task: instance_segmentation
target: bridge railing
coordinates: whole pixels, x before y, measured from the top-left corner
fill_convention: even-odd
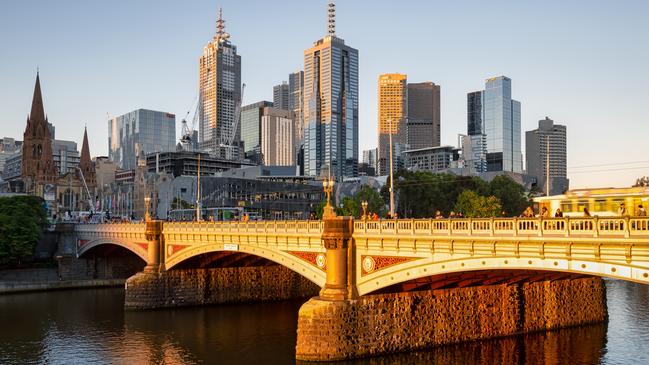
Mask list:
[[[263,234],[267,235],[278,234],[294,234],[321,235],[323,230],[323,221],[251,221],[247,222],[235,221],[229,221],[227,222],[165,222],[163,228],[163,232],[186,232],[190,233],[199,232],[216,233],[220,232],[250,234]]]
[[[621,238],[633,236],[649,238],[649,217],[594,217],[592,218],[478,218],[456,219],[413,219],[391,220],[355,220],[354,225],[354,233],[364,235],[430,235],[453,236],[490,236],[511,237],[518,236],[601,237],[616,237]]]

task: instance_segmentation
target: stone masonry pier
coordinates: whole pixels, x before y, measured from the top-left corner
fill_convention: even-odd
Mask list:
[[[569,327],[604,321],[607,317],[605,290],[603,279],[594,277],[481,286],[390,294],[367,295],[354,300],[327,300],[319,297],[313,298],[303,305],[299,313],[296,354],[297,360],[324,361],[341,360],[414,350],[469,341],[488,339],[524,333]]]
[[[125,303],[125,309],[148,309],[230,303],[269,301],[311,297],[317,295],[320,288],[316,285],[288,268],[278,265],[266,266],[201,269],[183,269],[158,272],[142,272],[126,280]]]

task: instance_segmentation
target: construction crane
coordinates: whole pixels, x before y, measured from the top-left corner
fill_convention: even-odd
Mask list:
[[[194,113],[191,124],[191,127],[188,125],[187,120],[191,111],[191,108],[185,116],[182,121],[182,125],[180,143],[183,150],[188,151],[193,151],[193,144],[198,141],[194,141],[194,133],[197,123],[199,119],[200,110],[202,99],[199,94]]]
[[[78,170],[80,174],[81,180],[85,189],[86,193],[88,197],[87,203],[89,207],[90,213],[94,212],[95,208],[92,201],[92,196],[89,191],[82,169],[78,166],[75,168]]]
[[[240,121],[241,110],[241,106],[243,98],[246,85],[247,84],[243,83],[241,89],[239,100],[238,99],[235,106],[234,117],[234,121],[231,128],[230,133],[224,136],[222,134],[221,142],[219,147],[224,150],[226,159],[233,159],[234,150],[240,147],[234,145],[234,139],[235,139]]]

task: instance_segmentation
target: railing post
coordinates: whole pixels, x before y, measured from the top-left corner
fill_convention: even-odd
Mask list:
[[[629,222],[630,220],[629,216],[625,216],[624,219],[625,228],[624,232],[625,234],[625,238],[629,238],[630,236],[630,226]]]
[[[165,251],[163,233],[163,221],[147,221],[145,228],[145,236],[148,242],[148,249],[147,264],[143,271],[147,272],[157,272],[165,270]]]
[[[322,238],[326,251],[326,282],[324,287],[320,292],[320,298],[327,300],[338,301],[355,298],[358,294],[355,286],[354,259],[355,252],[354,243],[352,236],[353,232],[353,217],[333,217],[328,219],[324,219],[324,227]]]

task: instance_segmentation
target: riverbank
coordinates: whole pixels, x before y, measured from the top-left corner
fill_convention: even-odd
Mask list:
[[[73,289],[98,288],[111,287],[117,287],[124,286],[125,279],[87,279],[85,280],[70,280],[48,281],[35,282],[25,281],[0,281],[0,295],[5,294],[58,290]]]

